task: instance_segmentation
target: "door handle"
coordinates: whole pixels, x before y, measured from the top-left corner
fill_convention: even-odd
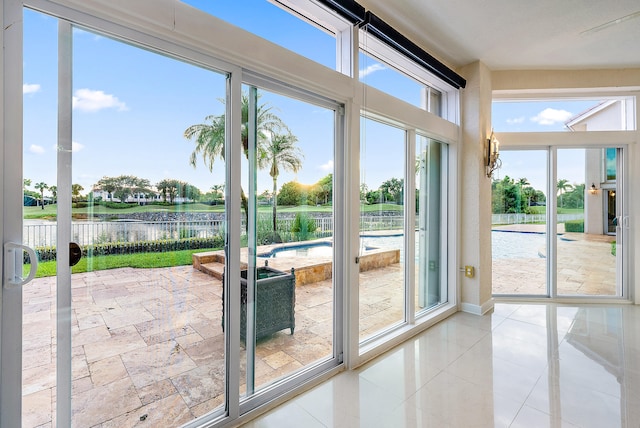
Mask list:
[[[12,242],[8,242],[4,244],[5,274],[5,287],[19,287],[31,281],[36,276],[38,262],[36,253],[33,249],[25,245]],[[22,278],[23,255],[24,251],[28,253],[30,261],[30,270],[28,275],[26,278]]]
[[[80,246],[76,243],[74,242],[70,242],[69,245],[69,266],[75,266],[80,260],[82,256],[82,250]]]

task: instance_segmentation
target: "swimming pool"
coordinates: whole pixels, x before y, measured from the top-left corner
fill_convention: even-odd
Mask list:
[[[546,234],[542,233],[528,233],[518,232],[492,231],[492,259],[540,258],[538,251],[546,245]]]
[[[546,244],[546,234],[538,233],[506,232],[502,231],[492,231],[492,259],[540,258],[538,253]],[[333,257],[332,242],[314,242],[312,243],[295,243],[285,244],[268,252],[257,254],[258,258],[265,258],[304,257],[308,258],[319,257]],[[403,235],[392,235],[388,236],[361,236],[361,253],[368,250],[397,248],[401,250],[401,261],[403,260],[404,240]],[[418,236],[416,232],[416,261],[419,257],[418,253],[419,249]]]
[[[273,258],[296,257],[332,257],[333,251],[331,242],[314,242],[316,243],[296,244],[284,245],[280,247],[274,248],[269,252],[258,254],[257,257],[262,258]]]

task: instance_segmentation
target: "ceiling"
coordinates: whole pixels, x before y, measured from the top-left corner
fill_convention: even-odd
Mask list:
[[[480,60],[492,70],[543,69],[573,69],[640,68],[640,0],[537,0],[357,0],[360,4],[394,27],[414,42],[450,66],[458,67]]]

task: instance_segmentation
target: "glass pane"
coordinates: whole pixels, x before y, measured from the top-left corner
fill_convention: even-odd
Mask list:
[[[442,98],[441,93],[419,82],[389,65],[361,51],[359,57],[360,70],[359,71],[359,78],[361,82],[380,90],[415,106],[427,110],[441,117],[441,106]]]
[[[74,426],[93,426],[108,422],[118,427],[144,422],[156,426],[177,426],[225,405],[225,338],[222,328],[222,290],[221,281],[225,222],[224,209],[225,163],[222,155],[225,139],[223,115],[225,110],[226,76],[81,30],[74,29],[73,74],[73,240],[81,246],[86,256],[73,268],[72,407]]]
[[[361,341],[381,333],[396,325],[403,323],[405,319],[404,236],[404,160],[406,135],[405,131],[370,119],[362,118],[361,123],[360,197],[361,201],[360,237],[359,322]]]
[[[605,181],[611,181],[615,182],[617,175],[617,155],[616,157],[617,149],[615,148],[607,148],[606,151],[605,161],[606,179]]]
[[[55,351],[56,309],[55,247],[57,206],[56,167],[57,113],[58,19],[24,9],[24,35],[23,134],[24,138],[23,169],[24,184],[23,189],[23,244],[35,249],[40,260],[36,278],[22,289],[23,304],[22,333],[23,337],[22,362],[22,418],[24,427],[50,426],[55,423],[56,371]]]
[[[248,158],[243,160],[243,187],[248,193],[249,231],[243,238],[244,245],[241,262],[249,267],[242,272],[241,325],[241,358],[246,361],[240,374],[241,394],[246,397],[292,375],[333,358],[334,305],[333,266],[333,161],[336,111],[264,90],[244,85],[243,95],[247,100],[246,111],[251,107],[249,100],[255,90],[256,170],[252,177]],[[249,133],[254,132],[247,116],[242,118]]]
[[[415,256],[416,272],[415,286],[417,307],[415,311],[419,312],[447,301],[446,272],[446,255],[443,251],[442,232],[443,210],[446,206],[447,202],[446,198],[447,190],[443,174],[447,171],[447,146],[437,141],[418,135],[416,142],[416,250]]]
[[[332,69],[336,70],[336,39],[334,35],[311,24],[297,16],[277,6],[272,2],[265,0],[218,0],[214,1],[206,0],[182,0],[183,2],[208,13],[252,33]]]
[[[492,287],[493,294],[547,295],[546,225],[547,151],[535,151],[505,150],[500,153],[502,167],[494,173],[492,184]]]
[[[557,101],[553,100],[535,101],[525,100],[523,101],[494,101],[491,109],[492,124],[496,132],[541,132],[564,131],[568,129],[576,131],[583,131],[587,130],[578,123],[583,119],[591,118],[595,108],[603,101],[599,100],[563,100]]]
[[[616,285],[616,227],[617,223],[616,200],[616,180],[601,181],[612,167],[615,178],[615,167],[608,162],[608,150],[597,149],[558,149],[558,173],[557,192],[558,210],[557,214],[559,229],[563,233],[558,235],[557,288],[559,295],[619,295]],[[587,189],[585,183],[595,184]]]

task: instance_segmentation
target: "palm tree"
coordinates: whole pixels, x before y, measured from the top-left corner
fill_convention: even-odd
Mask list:
[[[560,198],[559,208],[561,208],[563,205],[562,199],[562,195],[566,192],[572,189],[573,187],[569,182],[569,181],[565,179],[561,179],[557,181],[557,193],[559,194]]]
[[[518,179],[517,184],[519,187],[520,193],[519,191],[518,197],[521,198],[524,193],[524,189],[525,187],[530,185],[530,182],[528,182],[527,178],[523,177],[523,178]],[[518,205],[518,209],[520,209],[522,203],[518,202],[517,207]],[[527,206],[528,207],[530,202],[531,201],[528,201]]]
[[[51,192],[52,196],[53,203],[56,203],[57,197],[57,186],[55,185],[53,185],[49,187],[49,191]]]
[[[224,191],[225,185],[223,184],[218,184],[211,186],[211,189],[214,193],[215,198],[219,198],[223,191]]]
[[[261,153],[258,162],[259,167],[269,167],[269,174],[272,178],[273,182],[273,196],[272,200],[273,212],[273,238],[275,242],[280,242],[277,232],[277,224],[276,220],[277,216],[277,180],[280,173],[280,169],[296,173],[301,169],[303,156],[301,151],[296,145],[298,140],[296,136],[289,132],[284,134],[273,134]]]
[[[42,182],[39,182],[34,185],[34,187],[41,192],[41,208],[44,209],[44,190],[48,189],[49,187],[46,183]]]
[[[195,148],[190,157],[190,164],[196,168],[198,156],[202,156],[205,165],[212,171],[214,162],[217,158],[224,160],[225,146],[225,113],[218,116],[210,115],[205,118],[205,123],[192,125],[184,131],[184,138],[195,141]],[[289,131],[285,124],[277,115],[272,112],[272,107],[265,103],[260,104],[256,101],[256,126],[258,153],[260,153],[267,140],[267,134],[273,134],[279,130]],[[249,94],[243,93],[241,97],[241,137],[244,154],[248,157],[249,131]],[[241,190],[241,201],[245,214],[245,220],[248,220],[248,200],[243,190]],[[225,99],[220,99],[219,102],[225,103]],[[257,95],[258,101],[261,95]]]

